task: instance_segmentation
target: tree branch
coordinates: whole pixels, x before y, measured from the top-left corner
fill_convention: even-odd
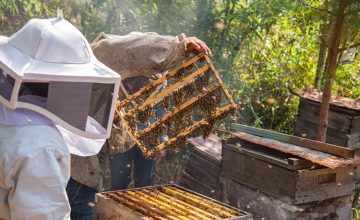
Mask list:
[[[313,9],[319,11],[323,12],[333,15],[335,14],[331,11],[325,9],[314,7],[305,3],[305,2],[302,1],[304,0],[298,0],[299,2],[305,6]]]
[[[344,47],[339,49],[340,52],[345,50],[349,48],[356,47],[360,46],[360,42],[353,44],[349,46]]]
[[[288,86],[287,88],[289,93],[298,97],[302,97],[300,95],[291,88]]]
[[[319,37],[321,41],[325,46],[327,48],[329,48],[329,45],[328,44],[322,35],[319,36]]]
[[[350,14],[355,14],[360,12],[360,9],[357,10],[351,11],[350,11],[345,14],[345,16],[352,15]]]

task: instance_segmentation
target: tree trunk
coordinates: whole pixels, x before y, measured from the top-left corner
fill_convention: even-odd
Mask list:
[[[326,65],[325,60],[327,60],[327,47],[329,40],[326,36],[331,32],[332,22],[330,21],[327,23],[326,19],[325,21],[324,19],[323,23],[320,28],[319,39],[320,37],[320,45],[318,59],[316,74],[315,80],[314,83],[314,87],[318,90],[320,90],[321,83],[321,79],[323,74],[326,69]],[[324,6],[325,4],[325,10],[329,10],[330,6],[330,1],[325,1]]]
[[[314,86],[316,89],[320,90],[320,86],[321,78],[324,68],[326,55],[326,49],[327,49],[325,44],[322,40],[321,42],[319,52],[318,61]]]
[[[339,0],[338,8],[335,19],[335,25],[333,31],[331,43],[330,47],[328,50],[329,62],[329,66],[328,71],[325,72],[326,78],[320,110],[320,114],[318,123],[317,140],[325,142],[326,138],[326,134],[328,123],[328,114],[331,96],[332,81],[336,74],[337,63],[337,59],[339,51],[339,47],[340,43],[342,30],[344,23],[345,14],[344,14],[346,6],[347,6],[348,0]]]

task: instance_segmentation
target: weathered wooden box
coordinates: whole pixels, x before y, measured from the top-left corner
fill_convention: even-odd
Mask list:
[[[333,100],[330,106],[328,120],[328,125],[326,142],[337,145],[356,149],[360,147],[360,100],[356,100],[342,97],[332,97]],[[315,90],[311,91],[304,91],[299,92],[300,97],[300,101],[295,130],[295,135],[302,136],[311,139],[316,139],[317,129],[317,123],[318,123],[322,93]]]
[[[192,176],[186,172],[184,172],[179,183],[179,185],[186,188],[191,189],[191,190],[209,197],[214,199],[218,201],[221,201],[221,193],[220,184],[219,182],[219,187],[215,188],[213,188],[207,185],[205,181],[203,181],[200,177],[200,180]],[[218,179],[220,176],[219,174]]]
[[[95,219],[102,220],[142,220],[146,219],[167,220],[173,220],[180,219],[184,220],[189,219],[215,219],[238,220],[251,220],[253,215],[199,194],[176,185],[162,185],[160,186],[156,186],[108,192],[104,192],[96,194],[96,200],[95,211],[96,209]]]
[[[220,177],[221,159],[221,138],[218,137],[210,133],[209,137],[204,140],[202,137],[191,138],[187,140],[192,146],[189,160],[179,184],[180,185],[199,193],[203,194],[214,199],[219,200],[221,199],[221,193],[219,177]]]
[[[356,100],[342,97],[336,97],[332,96],[333,101],[330,106],[328,120],[328,127],[327,131],[326,142],[329,143],[354,149],[360,149],[360,100]],[[317,125],[319,116],[322,93],[315,90],[304,90],[300,92],[299,91],[300,99],[295,130],[295,135],[304,137],[315,140],[317,135]],[[358,183],[356,188],[360,188],[360,167],[358,167],[356,173],[356,182]]]
[[[351,195],[355,187],[355,183],[354,178],[355,174],[355,170],[354,166],[350,166],[332,169],[317,165],[309,161],[293,155],[285,153],[237,138],[232,138],[223,142],[221,176],[239,183],[291,204],[299,204],[328,199],[342,196]]]
[[[254,219],[265,220],[344,220],[350,220],[352,215],[352,206],[351,195],[349,195],[313,202],[301,204],[289,204],[281,200],[264,193],[258,190],[255,190],[249,187],[224,177],[221,177],[223,196],[222,201],[233,206],[240,208],[253,214]]]

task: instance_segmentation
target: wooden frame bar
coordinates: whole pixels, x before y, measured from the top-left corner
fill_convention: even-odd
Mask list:
[[[202,92],[199,96],[195,97],[192,98],[185,103],[180,106],[172,111],[168,113],[154,123],[147,127],[145,129],[138,133],[140,135],[145,133],[158,126],[163,123],[167,120],[180,112],[198,101],[199,100],[204,97],[210,92],[216,91],[215,90],[219,87],[215,86],[213,86],[206,92]]]
[[[153,82],[152,82],[132,95],[128,98],[120,102],[119,102],[117,106],[120,108],[124,106],[141,95],[155,86],[158,86],[162,84],[163,82],[172,77],[176,74],[178,70],[185,68],[189,66],[193,63],[198,61],[198,60],[202,58],[202,56],[200,55],[198,55],[187,61],[181,66],[173,70],[169,73],[157,80]]]
[[[168,146],[172,145],[176,140],[180,138],[184,138],[188,136],[188,135],[204,126],[208,125],[209,124],[208,119],[202,119],[202,120],[193,125],[187,129],[183,131],[177,136],[168,140],[168,141],[163,143],[159,145],[155,148],[153,150],[149,151],[149,155],[150,157],[154,156],[155,153],[164,149]],[[220,109],[211,115],[210,119],[219,118],[221,115],[234,109],[233,105],[229,104],[228,105]]]
[[[232,103],[235,107],[236,105],[233,100],[231,96],[225,87],[218,73],[214,67],[209,57],[207,56],[205,56],[205,58],[210,65],[210,67],[214,74],[219,84],[223,90],[227,98],[230,101],[231,105]]]
[[[208,64],[185,78],[182,80],[164,90],[152,97],[151,97],[148,99],[137,108],[134,108],[129,111],[126,115],[132,115],[136,111],[144,109],[147,106],[151,104],[160,98],[163,97],[169,93],[180,87],[184,85],[194,78],[195,77],[203,73],[208,70],[210,66]]]

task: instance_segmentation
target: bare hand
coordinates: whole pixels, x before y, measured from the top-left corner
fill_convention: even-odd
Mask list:
[[[211,55],[211,51],[207,45],[201,40],[195,37],[188,37],[187,39],[186,37],[187,48],[187,52],[195,54],[202,53],[206,55]]]
[[[156,164],[156,166],[160,164],[166,157],[166,150],[162,150],[160,151],[156,154],[154,160],[155,158]]]

